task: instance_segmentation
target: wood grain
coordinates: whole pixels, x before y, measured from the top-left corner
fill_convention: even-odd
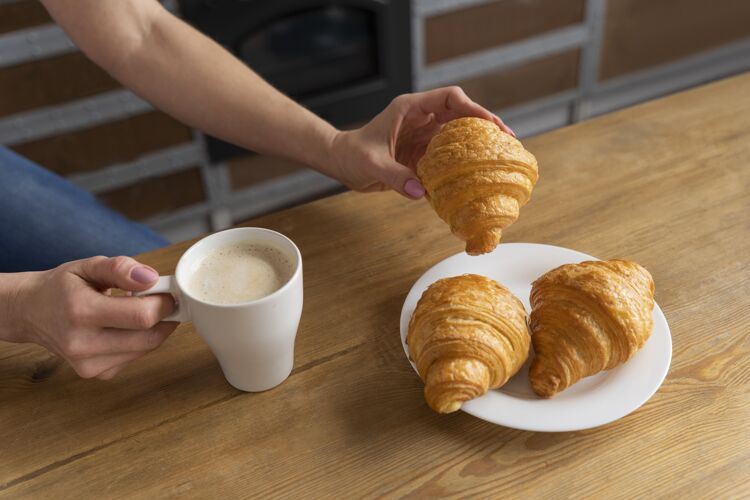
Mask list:
[[[452,496],[569,498],[744,497],[750,494],[750,329],[748,256],[750,252],[750,95],[748,74],[532,138],[525,144],[539,159],[541,177],[531,201],[505,235],[505,241],[541,242],[569,247],[604,258],[627,257],[645,265],[655,277],[658,301],[671,324],[674,346],[672,367],[664,385],[642,408],[615,423],[581,432],[533,433],[495,426],[460,412],[442,417],[429,410],[422,399],[422,384],[405,359],[399,340],[398,321],[401,305],[412,283],[431,265],[463,248],[424,202],[411,202],[392,194],[344,194],[248,222],[281,231],[297,241],[305,262],[305,307],[297,341],[295,372],[282,386],[262,394],[243,394],[226,384],[211,353],[186,323],[160,349],[133,365],[112,382],[84,381],[35,346],[3,344],[0,354],[0,495],[8,498],[121,497],[398,497]],[[189,242],[143,255],[142,260],[169,274]]]

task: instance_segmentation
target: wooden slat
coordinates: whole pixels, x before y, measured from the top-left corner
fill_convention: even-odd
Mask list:
[[[119,121],[52,137],[15,145],[11,148],[41,165],[62,175],[92,171],[112,164],[131,161],[146,153],[155,151],[162,148],[191,141],[192,135],[191,130],[162,112],[149,112]]]
[[[0,95],[5,96],[0,102],[0,116],[9,115],[45,106],[59,104],[93,95],[121,87],[117,82],[80,52],[76,52],[22,64],[0,69]]]
[[[50,23],[52,22],[51,18],[39,0],[24,0],[22,1],[4,2],[0,4],[0,33],[4,33]]]
[[[205,197],[200,172],[197,168],[163,176],[146,179],[137,183],[98,195],[101,200],[111,207],[131,218],[138,220],[165,213],[203,201]]]
[[[406,361],[399,339],[398,315],[409,288],[428,267],[463,248],[425,202],[412,202],[393,194],[345,194],[247,222],[285,232],[300,246],[305,265],[305,306],[297,340],[295,371],[282,386],[261,394],[240,393],[226,384],[211,353],[187,323],[156,352],[137,362],[112,382],[79,380],[64,364],[54,364],[43,350],[29,345],[1,345],[0,359],[0,496],[11,498],[91,496],[126,497],[388,497],[631,498],[678,497],[747,498],[747,465],[750,461],[750,336],[747,297],[750,293],[750,201],[747,197],[750,117],[749,74],[529,139],[525,144],[539,159],[541,179],[518,221],[505,232],[504,240],[548,243],[573,248],[603,258],[626,257],[642,263],[655,277],[658,301],[670,324],[674,343],[673,362],[665,383],[645,406],[617,422],[592,430],[554,434],[518,431],[488,424],[461,412],[439,417],[423,403],[421,382]],[[169,274],[189,242],[146,254],[140,259]]]
[[[429,64],[516,41],[583,21],[584,0],[501,0],[425,18],[424,24],[424,39],[425,63]]]
[[[578,78],[580,51],[575,50],[548,57],[515,67],[486,74],[476,78],[457,82],[471,98],[489,109],[497,110],[516,105],[566,91],[576,87]]]
[[[251,155],[237,158],[227,161],[230,177],[231,185],[234,190],[245,188],[259,183],[301,171],[308,168],[304,165],[293,161],[280,158],[261,155]]]
[[[709,2],[702,0],[608,0],[600,67],[600,80],[606,80],[673,61],[743,38],[750,37],[750,2],[743,0],[717,0]]]

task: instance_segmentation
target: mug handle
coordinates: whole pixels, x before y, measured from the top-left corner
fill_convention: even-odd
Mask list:
[[[189,313],[185,304],[181,305],[180,296],[181,295],[174,276],[161,276],[153,287],[145,291],[134,293],[135,296],[141,296],[165,293],[171,294],[175,302],[175,310],[169,315],[160,321],[170,321],[183,322],[190,321]]]

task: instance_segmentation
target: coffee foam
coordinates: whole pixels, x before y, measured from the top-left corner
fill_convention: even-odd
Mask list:
[[[227,244],[208,251],[195,264],[187,280],[186,288],[189,294],[202,301],[218,304],[237,304],[255,300],[271,294],[283,286],[292,277],[293,267],[288,258],[279,250],[273,247],[244,241]]]

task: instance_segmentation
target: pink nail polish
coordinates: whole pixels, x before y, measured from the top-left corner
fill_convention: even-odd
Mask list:
[[[418,199],[424,196],[425,192],[424,188],[418,180],[414,179],[411,179],[406,182],[404,186],[404,190],[409,196],[413,198]]]
[[[133,269],[130,274],[131,279],[139,283],[146,284],[151,283],[157,279],[159,274],[150,268],[144,266],[140,266]]]

